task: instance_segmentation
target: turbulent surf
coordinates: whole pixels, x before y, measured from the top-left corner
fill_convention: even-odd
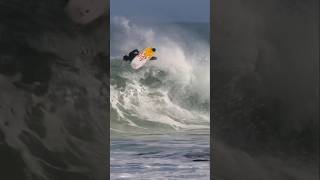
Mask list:
[[[111,51],[111,76],[110,80],[111,124],[111,129],[113,133],[121,133],[125,132],[140,133],[158,133],[172,131],[209,130],[209,98],[210,94],[209,75],[209,43],[207,37],[203,36],[209,28],[200,28],[206,26],[206,24],[161,24],[157,26],[152,26],[131,23],[130,21],[124,18],[116,18],[112,20],[111,39],[112,46]],[[157,48],[158,61],[153,61],[138,70],[131,69],[128,63],[121,61],[122,55],[133,49],[146,47],[151,45]],[[186,38],[181,37],[190,37],[190,39]]]

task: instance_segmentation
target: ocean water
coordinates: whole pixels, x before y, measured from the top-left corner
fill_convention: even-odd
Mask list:
[[[138,24],[122,17],[118,17],[111,20],[111,38],[110,99],[111,107],[110,111],[111,139],[111,179],[147,180],[178,179],[196,179],[209,180],[209,151],[210,147],[209,140],[210,118],[209,114],[210,78],[209,38],[209,25],[200,23],[152,24]],[[156,47],[158,60],[149,62],[139,70],[133,70],[128,62],[121,61],[122,56],[134,49],[141,49],[150,46]]]
[[[202,135],[148,135],[136,136],[131,138],[125,137],[112,139],[111,146],[110,166],[111,174],[111,179],[117,180],[126,179],[135,179],[144,180],[151,179],[155,180],[172,179],[187,179],[210,180],[209,175],[210,169],[209,164],[210,156],[209,139],[208,135]]]

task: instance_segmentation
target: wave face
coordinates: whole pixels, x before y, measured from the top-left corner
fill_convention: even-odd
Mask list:
[[[204,24],[164,24],[150,25],[133,24],[127,18],[117,17],[112,20],[111,37],[111,76],[110,80],[111,124],[111,128],[112,132],[126,132],[143,133],[194,130],[209,130],[209,108],[210,88],[209,75],[210,71],[209,62],[209,42],[202,34],[209,34],[209,27]],[[121,57],[125,54],[134,49],[141,49],[150,46],[157,47],[157,53],[158,61],[153,61],[148,63],[138,71],[131,69],[130,64],[126,62],[122,62]]]
[[[109,55],[106,39],[109,33],[108,24],[108,15],[104,16],[89,12],[86,17],[95,20],[88,24],[78,25],[79,21],[73,22],[66,12],[66,9],[78,9],[80,5],[85,9],[89,8],[90,12],[103,6],[104,1],[99,4],[91,4],[96,1],[85,2],[80,0],[76,6],[68,1],[56,0],[58,1],[44,0],[27,1],[19,0],[2,0],[0,6],[0,94],[0,179],[17,180],[47,180],[51,179],[68,180],[104,180],[108,175],[106,170],[108,159],[107,140],[109,136],[108,127],[108,116],[106,112],[109,108],[107,101],[109,86],[107,82],[109,71],[107,64]]]

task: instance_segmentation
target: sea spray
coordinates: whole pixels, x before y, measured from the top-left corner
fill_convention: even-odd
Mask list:
[[[209,66],[209,42],[196,34],[204,33],[198,30],[196,32],[188,30],[184,26],[177,24],[173,24],[163,26],[159,29],[155,28],[149,28],[148,25],[137,25],[132,23],[127,19],[121,17],[117,17],[111,21],[114,27],[111,31],[111,58],[111,71],[110,88],[111,92],[110,96],[111,110],[111,131],[116,132],[155,133],[159,132],[192,130],[208,130],[210,118],[209,115],[209,99],[210,93],[209,75],[210,71]],[[131,69],[128,63],[121,61],[121,56],[126,54],[133,49],[141,49],[149,46],[156,47],[158,60],[149,62],[145,66],[138,70]],[[178,34],[187,34],[189,38],[183,38]],[[179,31],[171,31],[174,29],[179,29]]]

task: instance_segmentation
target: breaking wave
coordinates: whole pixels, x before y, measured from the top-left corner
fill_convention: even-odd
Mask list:
[[[133,24],[127,18],[117,17],[112,20],[111,37],[111,76],[110,80],[111,124],[111,128],[112,132],[133,132],[140,133],[144,132],[151,133],[167,131],[204,130],[208,130],[210,118],[209,116],[210,82],[209,75],[210,71],[209,44],[208,40],[200,36],[210,29],[202,27],[198,24],[186,24],[144,25]],[[150,46],[156,47],[158,60],[150,62],[140,69],[136,70],[131,69],[130,64],[126,62],[121,62],[121,57],[133,49],[141,49]]]

